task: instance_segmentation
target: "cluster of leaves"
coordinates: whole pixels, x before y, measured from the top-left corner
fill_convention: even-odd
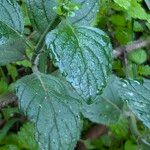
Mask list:
[[[35,0],[27,0],[22,4],[23,14],[18,3],[14,0],[0,0],[0,63],[1,67],[0,74],[1,80],[0,85],[3,87],[0,92],[3,93],[7,92],[9,83],[15,81],[21,77],[18,72],[19,68],[24,68],[23,73],[24,77],[20,79],[15,83],[16,91],[19,101],[19,109],[34,123],[35,131],[31,124],[24,124],[18,133],[6,136],[8,131],[16,121],[10,119],[3,129],[1,135],[1,145],[5,145],[1,149],[33,149],[56,150],[61,148],[63,150],[73,150],[80,137],[83,127],[84,117],[95,123],[107,125],[111,131],[117,138],[116,142],[120,141],[120,136],[127,140],[125,143],[125,150],[132,148],[136,150],[137,146],[133,142],[138,137],[139,143],[147,147],[149,139],[144,135],[150,127],[150,80],[141,77],[150,75],[150,68],[147,62],[149,59],[146,49],[139,49],[128,54],[128,64],[124,64],[118,59],[112,60],[112,48],[109,37],[100,28],[104,29],[110,36],[114,46],[123,45],[133,41],[138,38],[144,38],[149,35],[150,19],[149,15],[142,6],[142,1],[138,0],[100,0],[70,0],[47,0],[43,1]],[[97,141],[84,141],[85,145],[90,149],[98,149],[104,146],[112,148],[116,146],[111,135],[108,135]],[[144,128],[139,131],[133,113],[142,121],[145,126],[139,125]],[[131,124],[131,129],[135,137],[129,136],[128,123]],[[112,74],[112,68],[118,76],[123,77],[127,76],[131,78],[122,79]],[[30,30],[34,30],[32,35],[28,36]],[[34,140],[33,132],[39,145]],[[33,70],[32,74],[25,76],[26,72],[29,74]],[[100,12],[98,11],[101,4]],[[98,28],[92,26],[97,25]],[[8,77],[10,78],[6,78],[6,72]]]
[[[113,1],[109,0],[102,0],[102,6],[99,17],[98,18],[98,25],[100,28],[104,28],[104,30],[109,29],[109,33],[113,40],[115,47],[119,45],[125,45],[139,38],[144,39],[149,35],[149,29],[150,22],[149,24],[148,20],[144,21],[142,20],[145,20],[144,17],[139,18],[141,14],[141,16],[149,16],[149,12],[148,14],[149,9],[148,4],[150,3],[147,3],[147,5],[146,9],[143,9],[143,1],[122,1],[116,0],[115,3]],[[147,62],[148,62],[149,58],[149,53],[145,50],[147,49],[138,49],[128,54],[128,73],[130,77],[135,78],[135,74],[136,74],[136,78],[140,78],[140,76],[144,76],[145,77],[150,75],[150,67]],[[118,75],[124,77],[125,74],[123,70],[122,71],[123,66],[121,65],[120,60],[115,60],[113,66]],[[133,2],[136,4],[132,6]],[[127,5],[128,7],[131,6],[127,10]],[[129,13],[132,11],[134,13]],[[139,9],[136,7],[140,7]],[[134,16],[138,15],[138,17]],[[134,11],[132,10],[135,9]],[[147,8],[147,13],[146,11]]]

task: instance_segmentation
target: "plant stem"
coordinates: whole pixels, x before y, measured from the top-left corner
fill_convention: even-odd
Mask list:
[[[145,40],[140,40],[142,39],[133,42],[133,43],[125,45],[126,46],[122,46],[115,49],[113,51],[114,58],[116,58],[123,54],[124,50],[127,52],[130,52],[136,49],[145,47],[149,45],[150,45],[150,37],[149,37]]]
[[[46,36],[48,32],[55,28],[59,23],[60,21],[57,23],[57,20],[59,20],[59,17],[57,16],[54,21],[50,24],[48,26],[44,32],[41,36],[35,48],[34,54],[33,54],[32,58],[32,62],[35,66],[34,62],[37,56],[40,52],[43,47],[44,47],[45,43],[44,41]]]

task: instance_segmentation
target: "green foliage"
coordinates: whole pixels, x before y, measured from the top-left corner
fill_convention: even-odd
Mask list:
[[[57,17],[57,13],[62,15],[62,10],[60,10],[60,6],[59,5],[56,9],[57,4],[57,0],[46,0],[45,2],[37,0],[27,0],[28,9],[30,13],[29,14],[32,24],[36,29],[43,32],[48,26],[48,24],[53,24],[54,21]],[[74,23],[72,24],[88,25],[92,23],[95,19],[96,14],[99,8],[99,0],[71,0],[71,2],[80,6],[80,9],[75,11],[75,15],[73,17],[72,14],[69,18],[70,21]],[[65,2],[61,0],[60,2],[58,1],[60,5],[64,5],[61,3]],[[42,5],[42,10],[41,8]],[[64,9],[63,11],[65,11]]]
[[[24,50],[24,44],[22,44],[22,39],[21,41],[19,33],[22,33],[23,31],[23,21],[21,12],[19,8],[19,7],[15,1],[13,2],[14,1],[5,0],[0,3],[0,27],[1,25],[0,32],[0,65],[4,65],[13,61],[19,60],[24,58],[23,54]]]
[[[129,130],[128,123],[130,122],[122,115],[116,124],[112,125],[110,125],[111,132],[112,132],[114,136],[115,134],[115,137],[121,139],[122,138],[126,138],[128,136]]]
[[[85,117],[89,119],[93,122],[99,123],[107,125],[116,124],[116,123],[119,119],[123,112],[122,113],[123,104],[123,100],[122,102],[118,94],[118,90],[119,90],[116,83],[119,81],[117,77],[116,76],[112,76],[109,80],[109,81],[106,88],[105,87],[104,91],[102,95],[96,97],[95,101],[96,102],[90,105],[86,105],[88,104],[83,105],[82,112]]]
[[[17,136],[18,142],[17,140],[19,147],[20,147],[24,149],[31,150],[40,150],[38,145],[36,141],[35,140],[35,136],[34,138],[35,132],[34,125],[30,123],[25,123],[27,124],[24,124],[22,128],[20,130],[16,136]]]
[[[79,5],[68,0],[58,0],[58,6],[55,8],[58,15],[61,15],[65,17],[70,17],[68,16],[73,17],[75,16],[75,15],[74,11],[79,10],[80,5]]]
[[[141,85],[138,81],[130,80],[125,82],[124,80],[121,85],[120,83],[119,85],[120,89],[119,93],[124,100],[128,102],[127,103],[129,107],[136,115],[140,120],[142,120],[145,125],[149,128],[150,128],[150,124],[149,119],[150,121],[150,101],[149,96],[150,98],[150,81],[145,79]]]
[[[148,47],[131,52],[127,56],[124,51],[124,57],[116,58],[112,66],[112,48],[109,36],[110,36],[114,47],[124,45],[130,43],[134,40],[149,36],[150,16],[148,12],[148,1],[136,0],[98,0],[46,0],[42,1],[36,0],[26,0],[25,2],[21,0],[0,0],[0,67],[0,95],[7,92],[10,84],[15,82],[16,94],[18,96],[19,110],[12,104],[7,108],[1,110],[2,129],[0,132],[0,149],[15,150],[59,150],[73,150],[80,139],[82,128],[85,133],[87,129],[92,123],[90,122],[85,128],[84,123],[85,118],[95,123],[103,124],[109,127],[109,132],[100,139],[85,141],[84,142],[88,149],[119,149],[138,149],[137,141],[148,146],[148,134],[145,135],[147,127],[150,128],[150,93],[150,80],[141,78],[144,76],[148,78],[150,74],[149,67]],[[19,112],[23,114],[34,124],[27,123],[23,125],[15,135],[14,131],[15,124],[24,122],[23,118],[16,119]],[[135,116],[144,123],[136,122]],[[142,84],[136,81],[135,78],[143,82]],[[117,76],[123,77],[126,79],[121,79]],[[97,23],[97,28],[93,26]],[[112,75],[112,70],[116,75]],[[100,4],[102,8],[99,10]],[[19,77],[20,79],[16,82]]]
[[[146,66],[141,65],[141,67],[140,65],[138,71],[140,75],[146,76],[150,76],[150,66],[148,65],[144,65]]]
[[[130,53],[129,52],[128,59],[130,60],[137,64],[142,64],[147,61],[147,52],[146,54],[145,50],[141,49],[139,49],[134,51]]]
[[[73,149],[75,146],[76,142],[79,138],[80,134],[80,130],[82,126],[81,124],[82,122],[79,115],[80,107],[80,103],[78,99],[75,99],[69,95],[67,90],[61,81],[57,78],[49,75],[46,75],[40,73],[34,74],[27,76],[17,82],[17,96],[19,97],[20,103],[20,107],[22,111],[27,113],[29,118],[35,123],[37,131],[37,138],[39,142],[39,145],[44,149],[59,149],[60,147],[63,149]]]
[[[129,140],[130,141],[126,141],[125,146],[125,150],[132,150],[130,149],[134,150],[137,150],[138,146],[136,144]]]
[[[18,76],[18,73],[16,67],[10,64],[7,65],[8,75],[10,75],[13,80],[14,81],[15,81],[17,76]]]
[[[150,1],[149,0],[145,0],[145,2],[147,6],[149,9],[150,11]]]
[[[12,119],[7,122],[7,123],[0,132],[0,142],[2,142],[2,141],[5,137],[10,128],[11,128],[16,121],[19,121],[16,119]]]
[[[25,123],[21,128],[19,132],[16,134],[12,134],[6,137],[5,138],[2,143],[4,144],[7,143],[7,145],[5,146],[0,147],[1,150],[24,150],[22,149],[31,150],[40,150],[38,145],[34,138],[35,128],[34,130],[34,125],[30,123]]]
[[[121,0],[114,0],[119,6],[125,9],[130,16],[136,19],[137,18],[143,20],[147,20],[150,24],[150,15],[146,13],[146,12],[140,4],[138,0],[125,0],[127,1]]]
[[[108,36],[102,31],[94,28],[88,27],[74,27],[66,23],[62,23],[59,27],[59,28],[50,32],[46,38],[46,43],[51,57],[54,62],[59,68],[62,73],[66,76],[66,78],[79,93],[81,95],[87,99],[95,97],[106,85],[108,76],[110,75],[111,69],[111,51],[112,53],[110,42]]]
[[[9,119],[13,117],[14,115],[14,113],[19,113],[19,111],[18,107],[14,108],[9,107],[7,108],[3,108],[2,111],[4,118],[9,121]]]
[[[0,90],[0,94],[5,94],[3,93],[7,92],[8,88],[8,85],[6,81],[4,80],[0,80],[0,88],[1,86]]]

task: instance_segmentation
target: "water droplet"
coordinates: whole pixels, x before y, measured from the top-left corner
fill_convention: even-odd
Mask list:
[[[139,86],[140,84],[140,82],[136,80],[133,81],[138,84]]]
[[[109,109],[109,105],[104,106],[107,108],[105,109]]]
[[[123,87],[127,87],[127,84],[123,83],[122,85]]]
[[[133,96],[135,95],[131,92],[127,92],[127,93],[129,96]]]

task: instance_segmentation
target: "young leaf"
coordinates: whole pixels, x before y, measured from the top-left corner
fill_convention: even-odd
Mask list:
[[[70,17],[70,21],[74,24],[79,25],[84,25],[86,26],[91,25],[96,18],[96,15],[99,9],[99,0],[71,0],[75,3],[79,3],[81,5],[79,9],[79,11],[78,9],[75,13],[75,16],[74,17]]]
[[[46,39],[46,44],[51,57],[54,61],[55,65],[59,67],[60,71],[65,75],[67,79],[77,91],[80,94],[86,99],[93,98],[106,86],[107,81],[108,77],[111,72],[111,64],[112,56],[111,58],[112,49],[109,38],[104,32],[100,30],[95,28],[82,26],[83,27],[74,27],[70,25],[64,23],[57,29],[56,29],[49,33]]]
[[[38,30],[42,32],[47,28],[49,24],[53,23],[57,15],[54,9],[56,6],[57,8],[57,0],[46,0],[42,1],[36,0],[26,0],[26,1],[28,8],[29,12],[29,16],[31,20],[33,26]],[[99,0],[70,0],[74,3],[76,3],[80,5],[80,9],[75,11],[75,16],[70,18],[70,19],[74,24],[87,25],[91,24],[95,19],[97,12],[99,9]]]
[[[136,19],[147,20],[149,23],[150,21],[150,17],[148,13],[146,13],[145,9],[144,9],[138,1],[139,0],[114,0],[114,2],[118,4],[118,5],[126,10],[130,17],[131,15],[131,17]]]
[[[16,133],[18,134],[10,133],[12,134],[7,134],[7,137],[6,135],[3,141],[2,141],[0,146],[0,150],[42,150],[39,147],[37,142],[36,141],[34,135],[35,137],[35,129],[33,124],[29,122],[25,123],[24,123],[22,127],[18,130],[20,131]],[[8,122],[9,124],[12,122]]]
[[[114,124],[119,120],[120,116],[122,113],[123,105],[123,101],[120,99],[118,91],[119,90],[116,83],[120,81],[119,80],[116,76],[111,76],[111,78],[110,78],[106,88],[104,90],[103,94],[98,96],[97,97],[95,101],[97,101],[96,102],[90,105],[85,104],[83,107],[82,112],[85,117],[89,119],[93,122],[99,123],[107,125]]]
[[[141,84],[138,82],[133,80],[129,80],[129,82],[125,81],[122,82],[122,84],[119,84],[119,92],[122,99],[126,100],[129,107],[135,114],[146,126],[150,128],[150,80],[145,79],[143,84]]]
[[[23,44],[22,45],[22,40],[20,40],[20,38],[18,34],[23,32],[23,22],[22,15],[20,11],[19,7],[15,1],[5,0],[0,2],[0,40],[0,65],[4,65],[10,62],[18,60],[23,58],[23,52],[25,48]]]
[[[145,65],[144,67],[144,65],[140,65],[138,69],[138,73],[142,76],[150,76],[150,66],[149,65]]]
[[[35,131],[33,124],[32,124],[28,122],[29,123],[24,124],[21,128],[17,135],[16,134],[18,144],[21,149],[36,150],[40,150],[38,144],[35,140],[34,137],[35,139],[34,135]]]
[[[37,139],[39,142],[41,149],[46,150],[57,150],[61,148],[63,150],[70,149],[68,150],[73,150],[80,135],[81,124],[81,120],[79,114],[80,108],[79,104],[79,100],[71,97],[67,92],[65,85],[57,78],[50,75],[46,75],[40,73],[34,74],[27,76],[23,78],[17,82],[17,95],[19,98],[19,102],[21,110],[34,122],[37,130]]]
[[[133,51],[128,54],[128,59],[135,63],[140,65],[141,64],[145,63],[147,60],[147,54],[145,50],[143,49],[138,49],[134,51]]]

